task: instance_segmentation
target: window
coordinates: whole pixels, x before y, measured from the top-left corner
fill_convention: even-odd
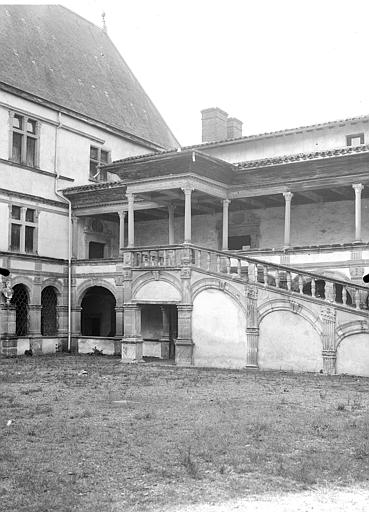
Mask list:
[[[90,242],[89,245],[89,259],[103,259],[104,257],[104,251],[105,245],[104,243],[94,242]]]
[[[231,250],[241,250],[245,247],[250,247],[251,245],[251,236],[249,235],[243,235],[241,236],[230,236],[228,239],[228,249]]]
[[[98,147],[90,146],[90,168],[89,173],[90,179],[95,179],[106,180],[106,173],[99,173],[98,165],[103,165],[109,163],[110,159],[110,152],[109,152]]]
[[[357,134],[351,134],[346,136],[346,142],[347,146],[358,146],[364,144],[364,133],[361,133]]]
[[[18,284],[13,287],[13,296],[11,300],[11,304],[16,307],[16,336],[25,336],[28,334],[29,326],[29,295],[26,287],[22,284]]]
[[[52,286],[48,286],[42,290],[41,297],[41,334],[44,336],[52,336],[56,335],[58,331],[57,312],[57,294],[56,289]]]
[[[19,114],[10,113],[11,129],[11,160],[17,163],[26,165],[30,167],[37,167],[38,165],[39,126],[39,123],[35,120]]]
[[[37,213],[35,209],[34,209],[12,205],[10,208],[10,241],[9,245],[11,251],[31,253],[35,253],[37,248],[36,243]]]

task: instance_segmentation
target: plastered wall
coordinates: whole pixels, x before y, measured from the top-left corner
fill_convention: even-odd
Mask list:
[[[277,311],[269,314],[261,320],[260,327],[258,357],[258,364],[261,369],[268,369],[302,371],[318,372],[323,368],[322,355],[322,346],[319,334],[315,330],[309,322],[300,316],[289,311]]]
[[[201,292],[195,297],[193,305],[192,324],[192,334],[194,345],[194,362],[195,366],[205,366],[235,368],[241,368],[246,366],[246,321],[244,312],[240,306],[227,294],[218,290],[209,289]]]
[[[369,376],[369,334],[357,334],[345,337],[338,347],[337,352],[337,358],[336,365],[337,373],[341,373],[353,375]]]
[[[236,162],[254,160],[284,155],[308,152],[322,151],[327,149],[345,147],[346,145],[346,135],[364,133],[366,145],[369,141],[369,123],[358,122],[354,124],[345,124],[340,126],[327,128],[322,128],[318,130],[308,130],[295,133],[250,139],[243,140],[242,142],[214,148],[202,148],[203,151],[211,155],[225,160],[231,162]]]

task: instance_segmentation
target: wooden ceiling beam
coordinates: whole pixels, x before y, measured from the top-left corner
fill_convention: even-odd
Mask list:
[[[310,200],[314,202],[319,202],[323,201],[323,197],[319,194],[315,192],[311,191],[296,191],[295,193]]]

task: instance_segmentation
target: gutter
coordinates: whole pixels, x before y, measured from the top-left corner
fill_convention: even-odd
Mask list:
[[[71,201],[63,195],[62,191],[58,190],[58,181],[60,177],[60,174],[58,170],[58,137],[59,131],[62,126],[62,115],[60,111],[58,113],[58,123],[56,126],[55,140],[54,157],[54,164],[55,182],[54,191],[56,195],[68,204],[68,299],[67,303],[68,313],[68,322],[67,333],[68,343],[67,341],[68,353],[71,349],[71,285],[72,263],[72,210]]]

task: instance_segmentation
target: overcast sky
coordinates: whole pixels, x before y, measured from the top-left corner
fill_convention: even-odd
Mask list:
[[[182,145],[201,142],[201,109],[217,106],[244,122],[244,135],[299,126],[360,115],[369,114],[368,29],[369,2],[365,0],[225,0],[133,0],[111,1],[94,0],[74,2],[64,0],[62,4],[98,25],[102,26],[101,13],[105,10],[107,28],[110,37]],[[24,1],[11,3],[37,3]]]

